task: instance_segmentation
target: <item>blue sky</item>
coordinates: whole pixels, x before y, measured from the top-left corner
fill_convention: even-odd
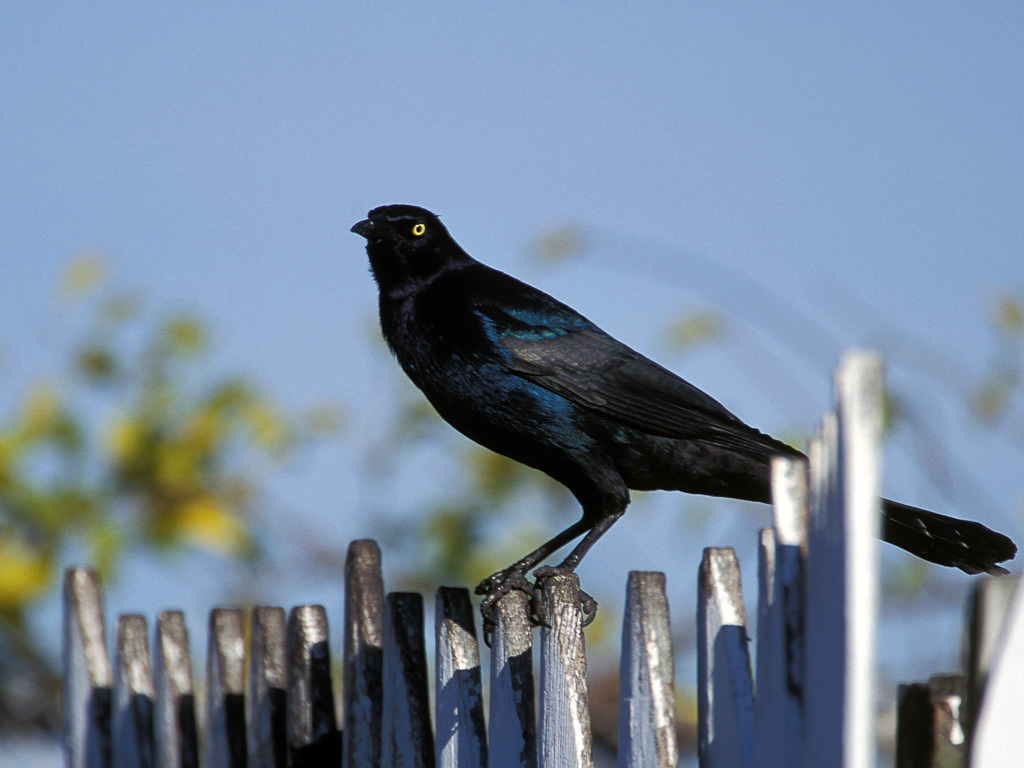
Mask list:
[[[776,432],[812,429],[830,398],[830,373],[845,346],[876,345],[885,350],[891,382],[911,396],[931,429],[950,438],[922,460],[919,436],[894,437],[886,466],[886,492],[904,500],[971,516],[1020,535],[1020,445],[968,427],[954,398],[927,373],[921,350],[937,350],[973,374],[982,371],[995,353],[985,313],[1001,291],[1024,291],[1024,8],[1015,3],[789,4],[782,10],[754,4],[560,4],[366,3],[106,5],[11,3],[0,12],[0,350],[0,391],[7,400],[56,365],[45,331],[57,313],[51,287],[70,258],[89,250],[105,253],[119,284],[139,287],[156,305],[194,309],[214,329],[218,367],[256,375],[281,401],[299,407],[332,398],[350,410],[349,433],[298,461],[270,490],[340,546],[373,530],[361,511],[360,457],[380,423],[381,393],[395,393],[399,374],[366,333],[376,299],[360,239],[347,230],[372,207],[393,201],[419,204],[439,212],[462,245],[481,260],[540,284],[634,346],[661,359],[755,425]],[[667,569],[686,599],[700,546],[721,535],[755,537],[754,525],[706,530],[709,541],[686,543],[686,554],[642,542],[647,529],[671,540],[673,512],[652,513],[640,527],[618,526],[594,553],[593,577],[624,585],[628,568]],[[722,347],[673,361],[658,333],[675,313],[705,308],[732,320]],[[544,268],[528,257],[537,235],[567,223],[587,232],[588,252],[568,267]],[[169,571],[138,564],[134,581],[146,589],[117,592],[114,608],[139,610],[184,602]],[[277,600],[340,603],[336,586],[304,582],[283,588]],[[229,568],[203,562],[189,576],[230,578]],[[937,485],[921,464],[940,464],[954,459]],[[973,488],[984,488],[982,510],[972,509]],[[953,591],[968,583],[951,573]]]

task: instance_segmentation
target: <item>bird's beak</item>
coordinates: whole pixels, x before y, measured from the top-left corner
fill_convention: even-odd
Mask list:
[[[365,219],[352,226],[351,231],[369,240],[375,229],[375,225],[371,219]]]

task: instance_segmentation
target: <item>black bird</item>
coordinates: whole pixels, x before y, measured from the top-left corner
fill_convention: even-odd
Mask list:
[[[749,426],[701,390],[612,337],[576,311],[539,290],[473,259],[457,244],[435,214],[413,205],[392,205],[375,208],[351,229],[366,239],[371,271],[378,285],[382,334],[404,370],[448,423],[483,446],[542,471],[567,486],[582,506],[581,519],[506,569],[489,577],[479,586],[485,617],[497,598],[512,589],[534,590],[524,575],[569,541],[584,537],[559,566],[536,569],[538,579],[573,571],[591,547],[625,511],[630,499],[629,490],[667,489],[770,503],[770,462],[775,455],[802,457],[797,450]],[[1017,548],[1009,538],[980,525],[886,500],[882,502],[882,538],[923,559],[970,573],[1006,573],[997,563],[1014,558]],[[585,609],[592,614],[597,604],[583,594]]]

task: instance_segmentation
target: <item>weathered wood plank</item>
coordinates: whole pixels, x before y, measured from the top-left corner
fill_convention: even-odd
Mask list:
[[[1019,764],[1024,754],[1024,730],[1021,726],[1021,714],[1024,710],[1024,601],[1024,591],[1018,586],[1005,619],[999,632],[1001,636],[994,649],[976,720],[971,734],[970,761],[971,768],[993,768]]]
[[[678,765],[679,752],[676,735],[676,721],[674,661],[665,577],[664,573],[631,571],[627,584],[620,667],[619,751],[618,764],[621,768],[673,768]]]
[[[761,768],[790,768],[799,765],[803,739],[804,641],[804,573],[803,558],[806,545],[807,515],[807,480],[806,461],[777,458],[773,462],[773,505],[774,527],[761,532],[759,556],[759,586],[757,656],[757,698],[755,733],[755,764]]]
[[[309,766],[338,765],[341,759],[340,740],[335,711],[328,644],[329,632],[325,608],[317,604],[294,607],[289,614],[287,632],[287,726],[290,765],[295,766]]]
[[[899,686],[895,768],[962,768],[966,764],[965,733],[962,726],[963,705],[966,687],[965,677],[959,676],[935,676],[927,683],[919,683]]]
[[[382,765],[397,768],[433,768],[435,761],[433,734],[431,727],[426,658],[424,638],[422,596],[414,593],[389,593],[386,600],[386,608],[383,668],[383,682]]]
[[[877,746],[875,731],[875,643],[878,603],[878,556],[880,465],[883,390],[881,364],[873,354],[852,352],[845,357],[836,378],[838,417],[825,419],[820,436],[811,443],[811,509],[807,563],[807,636],[815,639],[807,644],[805,765],[844,768],[867,768],[874,765]]]
[[[734,551],[730,548],[706,548],[699,571],[698,606],[698,755],[701,768],[745,768],[753,765],[754,723],[754,696],[739,567]]]
[[[158,615],[154,653],[154,675],[155,703],[154,724],[157,765],[161,768],[198,768],[198,746],[195,697],[193,686],[192,664],[188,634],[183,615],[180,611],[161,611]]]
[[[436,595],[435,610],[435,667],[436,763],[439,768],[487,768],[487,747],[484,715],[479,651],[474,620],[474,609],[467,589],[440,587]]]
[[[967,681],[966,708],[964,722],[968,743],[972,741],[974,728],[981,703],[984,699],[988,676],[998,647],[1003,635],[1003,629],[1019,583],[1019,577],[981,578],[971,590],[967,608],[967,617],[964,644],[964,665]]]
[[[112,722],[112,752],[114,768],[151,768],[154,764],[154,741],[153,706],[154,690],[147,624],[144,615],[121,615],[117,621]]]
[[[845,725],[847,737],[844,768],[869,768],[875,765],[877,748],[876,715],[877,624],[879,609],[879,556],[881,477],[881,449],[883,429],[885,389],[881,359],[873,352],[856,351],[845,354],[836,377],[841,483],[843,494],[847,549],[845,565],[847,576],[847,642],[848,654]]]
[[[586,670],[585,644],[582,623],[583,618],[579,598],[579,581],[575,573],[545,579],[543,590],[544,615],[549,625],[541,627],[541,675],[539,740],[540,744],[539,765],[543,768],[588,768],[593,765],[593,752]]]
[[[377,768],[381,765],[382,675],[385,604],[380,551],[374,540],[357,540],[350,544],[346,561],[345,586],[343,671],[344,721],[343,768]]]
[[[207,668],[206,738],[203,768],[246,768],[246,746],[244,692],[245,662],[243,617],[241,609],[218,608],[211,611],[209,622]]]
[[[533,624],[529,615],[529,596],[519,590],[512,590],[497,602],[497,624],[491,639],[491,648],[489,728],[489,768],[537,768],[537,729],[533,664]]]
[[[250,640],[248,685],[246,698],[248,725],[247,736],[249,768],[288,768],[287,713],[287,633],[285,612],[281,607],[255,606],[250,617]]]
[[[111,763],[110,731],[112,671],[107,648],[102,602],[95,573],[91,569],[73,568],[65,572],[63,595],[63,688],[65,765],[69,768],[108,768]]]

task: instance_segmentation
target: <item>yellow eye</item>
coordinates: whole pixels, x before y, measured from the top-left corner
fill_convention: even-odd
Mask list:
[[[418,237],[423,235],[426,231],[426,227],[424,223],[420,222],[414,224],[411,231],[413,235]]]

